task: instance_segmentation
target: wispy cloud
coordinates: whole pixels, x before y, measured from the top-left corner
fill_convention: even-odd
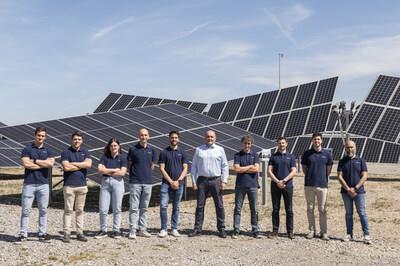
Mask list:
[[[92,36],[92,40],[95,40],[101,38],[115,30],[126,24],[133,22],[133,21],[138,18],[135,16],[131,16],[114,24],[100,29],[95,32]]]
[[[294,29],[296,25],[307,19],[312,15],[313,11],[300,4],[294,4],[286,10],[282,12],[278,12],[274,13],[268,10],[269,9],[264,9],[270,19],[278,29],[281,33],[284,36],[291,42],[295,45],[297,45],[296,39],[293,36]]]
[[[177,36],[174,37],[169,39],[163,40],[161,40],[153,42],[153,45],[162,45],[166,44],[182,39],[186,38],[190,36],[200,30],[207,27],[210,23],[211,22],[207,22],[207,23],[198,24],[189,30],[178,33]]]
[[[231,42],[229,43],[225,43],[221,45],[216,56],[215,55],[212,59],[216,61],[233,58],[244,58],[250,56],[251,52],[255,49],[255,46],[249,43],[239,42]]]
[[[326,48],[330,51],[320,51],[316,54],[306,57],[286,58],[282,66],[282,82],[283,86],[288,86],[331,76],[339,75],[342,81],[347,82],[361,78],[365,78],[381,74],[390,74],[398,76],[400,74],[398,64],[400,60],[400,55],[397,48],[400,47],[400,35],[395,35],[385,37],[364,39],[355,41],[339,48],[334,49]],[[247,74],[242,79],[245,83],[254,84],[265,85],[269,86],[278,84],[278,74],[277,67],[269,65],[264,67],[260,66],[248,70]]]

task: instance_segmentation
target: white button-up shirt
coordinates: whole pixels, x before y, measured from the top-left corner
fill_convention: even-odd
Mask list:
[[[191,173],[193,182],[196,183],[198,177],[201,176],[208,177],[212,177],[221,176],[222,182],[226,183],[228,179],[229,173],[229,167],[225,152],[221,146],[214,144],[210,146],[205,144],[196,148],[191,167]]]

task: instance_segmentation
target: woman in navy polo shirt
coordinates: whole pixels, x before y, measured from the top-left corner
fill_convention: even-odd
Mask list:
[[[109,141],[104,150],[104,154],[100,160],[98,167],[98,171],[102,176],[102,180],[99,199],[100,229],[99,233],[95,237],[99,239],[102,238],[107,237],[107,217],[111,201],[113,213],[113,232],[112,237],[117,238],[121,237],[120,229],[121,221],[121,213],[122,201],[125,190],[123,178],[127,170],[127,161],[126,156],[121,155],[121,147],[120,142],[115,138],[109,139]]]

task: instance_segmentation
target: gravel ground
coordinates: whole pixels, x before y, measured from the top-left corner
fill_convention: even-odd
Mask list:
[[[281,236],[273,240],[266,238],[271,229],[271,204],[269,196],[267,209],[260,206],[259,220],[264,239],[254,239],[246,234],[250,227],[249,207],[246,203],[242,212],[242,224],[243,234],[236,240],[231,238],[221,239],[216,235],[216,225],[215,212],[212,199],[208,198],[203,235],[191,239],[186,235],[193,228],[195,205],[195,199],[182,202],[180,231],[183,237],[177,238],[170,236],[163,239],[157,237],[160,224],[158,205],[149,208],[149,231],[153,232],[153,237],[130,240],[126,238],[117,239],[107,238],[98,240],[92,237],[100,227],[96,203],[91,202],[85,217],[85,226],[90,242],[82,243],[74,240],[68,244],[61,242],[62,218],[62,208],[49,207],[48,232],[52,237],[51,243],[40,243],[33,232],[37,232],[37,208],[32,210],[30,225],[30,236],[27,242],[17,245],[13,243],[19,225],[20,207],[17,202],[9,200],[7,195],[0,196],[0,265],[150,265],[276,265],[290,264],[301,265],[338,265],[400,265],[400,245],[399,236],[400,214],[400,182],[396,181],[383,182],[371,181],[367,184],[367,208],[373,245],[366,245],[361,242],[362,234],[358,217],[355,215],[355,233],[357,241],[345,243],[340,240],[345,232],[343,203],[340,196],[338,181],[331,180],[328,198],[328,232],[331,238],[328,243],[319,239],[305,240],[304,235],[307,231],[305,203],[302,182],[303,178],[299,176],[295,179],[296,186],[294,194],[295,230],[296,238],[290,241],[285,235],[285,226],[284,209],[281,213]],[[228,230],[232,230],[234,196],[229,189],[224,197],[226,213],[226,225]],[[128,227],[128,212],[124,210],[122,228],[126,231]],[[397,172],[392,170],[392,176],[399,176]],[[234,183],[232,178],[230,190]],[[378,172],[383,169],[378,167]]]

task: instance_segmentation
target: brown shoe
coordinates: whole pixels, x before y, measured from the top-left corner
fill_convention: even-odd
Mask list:
[[[82,242],[86,242],[89,240],[82,234],[77,234],[77,240]]]
[[[288,232],[288,238],[292,240],[296,237],[294,235],[291,231],[289,234]]]
[[[273,232],[267,237],[270,239],[275,239],[278,235],[278,233],[277,232]]]

